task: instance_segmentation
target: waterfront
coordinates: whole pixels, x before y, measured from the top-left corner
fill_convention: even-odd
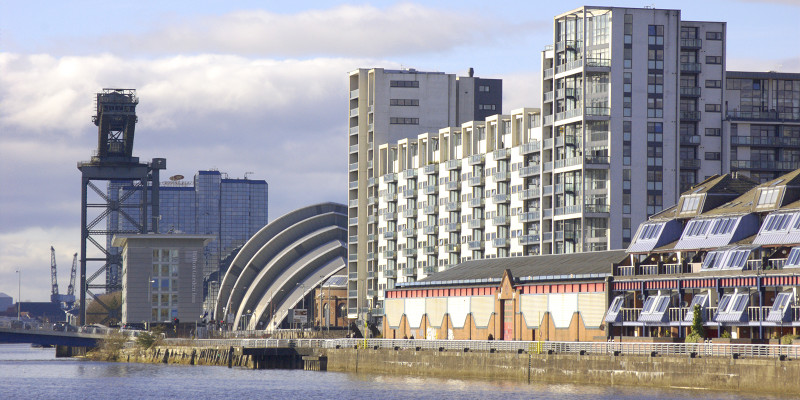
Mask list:
[[[66,399],[99,398],[131,399],[146,398],[191,398],[197,400],[257,396],[261,398],[300,399],[423,399],[427,398],[446,399],[480,398],[529,399],[683,399],[687,398],[708,399],[729,399],[782,398],[771,396],[760,396],[692,390],[552,384],[530,384],[515,382],[489,382],[477,380],[446,379],[292,370],[252,370],[240,368],[229,369],[222,367],[149,364],[107,363],[73,359],[54,359],[54,349],[39,349],[24,345],[4,345],[0,346],[0,399],[52,398]]]

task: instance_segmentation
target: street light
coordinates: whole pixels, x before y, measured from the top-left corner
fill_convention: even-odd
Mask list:
[[[305,312],[305,298],[304,287],[304,283],[297,283],[296,286],[300,286],[301,288],[302,304],[302,308]],[[304,329],[304,326],[305,324],[301,322],[301,329]],[[307,314],[306,312],[306,316],[307,318]]]
[[[20,318],[21,302],[21,267],[18,267],[17,271],[18,275],[18,291],[17,312],[17,319],[18,321],[22,318]]]

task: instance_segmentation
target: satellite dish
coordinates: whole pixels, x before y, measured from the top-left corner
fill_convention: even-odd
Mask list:
[[[175,175],[169,178],[172,181],[179,181],[184,179],[184,177],[185,176],[177,174],[179,175]]]

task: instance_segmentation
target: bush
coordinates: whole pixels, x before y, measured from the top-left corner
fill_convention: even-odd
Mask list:
[[[729,339],[731,338],[731,336],[730,332],[726,331],[723,331],[720,336],[720,338]]]
[[[140,347],[146,350],[156,345],[160,338],[160,334],[156,333],[148,332],[142,332],[136,339],[136,344]]]
[[[793,335],[784,335],[781,339],[781,344],[788,345],[793,344],[794,341],[798,339],[799,335],[795,335],[791,334]]]
[[[704,338],[694,332],[693,332],[686,336],[685,341],[687,343],[702,343],[704,340]]]

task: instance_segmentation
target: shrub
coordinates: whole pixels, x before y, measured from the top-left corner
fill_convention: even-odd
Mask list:
[[[704,338],[694,332],[693,332],[686,336],[685,341],[687,343],[702,343],[704,340]]]
[[[731,337],[731,336],[730,332],[726,331],[723,331],[720,336],[720,338],[730,339]]]
[[[781,344],[787,345],[792,344],[793,344],[794,341],[798,339],[799,336],[797,335],[792,334],[790,335],[784,335],[781,339]]]
[[[136,344],[144,349],[148,349],[152,347],[157,343],[160,336],[159,334],[150,332],[142,332],[136,339]]]

